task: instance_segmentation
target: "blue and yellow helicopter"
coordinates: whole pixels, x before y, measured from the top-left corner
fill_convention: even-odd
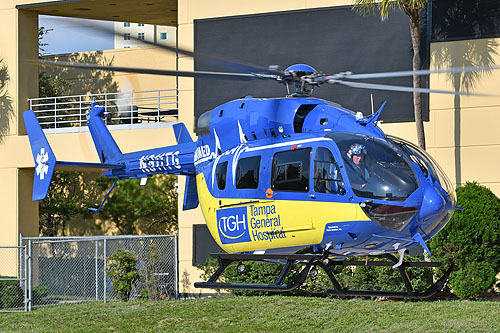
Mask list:
[[[405,298],[423,298],[433,295],[441,289],[449,275],[450,269],[428,291],[414,291],[405,269],[410,266],[435,267],[441,263],[425,262],[403,262],[404,255],[408,250],[420,246],[430,253],[425,243],[444,227],[454,213],[456,201],[453,187],[444,173],[430,155],[410,142],[385,134],[378,126],[377,122],[385,103],[377,111],[366,116],[349,110],[333,102],[311,97],[312,88],[324,84],[339,84],[361,88],[458,94],[451,92],[363,83],[355,80],[378,77],[426,75],[436,72],[428,70],[372,74],[354,74],[347,72],[331,75],[324,74],[305,64],[292,65],[283,71],[237,63],[238,73],[156,70],[103,66],[90,64],[36,61],[45,65],[114,71],[195,77],[217,77],[258,80],[274,80],[296,89],[283,98],[254,98],[249,96],[222,104],[199,117],[197,127],[198,140],[194,142],[183,123],[173,125],[178,145],[122,154],[103,121],[104,108],[94,104],[88,112],[87,122],[101,163],[58,162],[32,110],[23,113],[36,167],[32,200],[40,200],[46,196],[54,169],[58,166],[100,168],[105,176],[120,179],[151,177],[156,174],[187,175],[183,206],[185,210],[200,206],[211,234],[217,243],[226,253],[213,254],[219,261],[220,267],[207,282],[197,282],[195,286],[208,288],[289,291],[301,285],[309,274],[317,274],[317,266],[325,270],[334,287],[326,293],[337,295],[370,296],[387,296]],[[342,287],[333,274],[335,265],[353,265],[392,266],[399,269],[407,291],[348,290]],[[229,263],[249,261],[272,261],[285,264],[275,283],[267,285],[216,282]],[[301,272],[285,285],[285,279],[295,262],[303,265]],[[381,256],[389,261],[344,261],[347,257]],[[448,71],[471,71],[479,68],[461,68]],[[215,59],[226,64],[226,59]],[[398,259],[391,253],[400,253]]]

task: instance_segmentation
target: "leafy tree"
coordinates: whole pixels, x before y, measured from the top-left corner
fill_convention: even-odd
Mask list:
[[[103,218],[112,221],[122,234],[136,234],[139,232],[147,234],[172,233],[176,231],[178,227],[177,208],[177,196],[174,186],[177,177],[169,175],[158,175],[148,181],[145,186],[140,186],[139,180],[135,179],[119,181],[100,213]],[[105,178],[101,178],[97,180],[98,185],[102,190],[107,189],[114,180]]]
[[[474,298],[486,291],[494,285],[496,273],[500,271],[500,199],[493,194],[488,188],[475,182],[467,182],[466,185],[457,188],[457,206],[465,207],[463,211],[455,213],[443,230],[431,240],[430,247],[437,260],[444,262],[447,267],[453,264],[458,267],[457,271],[452,273],[449,280],[452,289],[459,298]]]
[[[41,236],[56,236],[60,235],[65,236],[65,230],[66,222],[73,217],[81,213],[85,217],[89,217],[90,213],[87,208],[92,204],[91,200],[95,195],[92,190],[88,190],[93,186],[87,186],[87,190],[84,190],[84,178],[83,173],[79,172],[55,171],[47,197],[39,202],[39,232]]]
[[[402,8],[409,18],[410,29],[413,51],[413,70],[416,71],[421,69],[420,47],[421,43],[420,26],[420,19],[421,21],[420,11],[428,1],[426,0],[354,0],[354,8],[359,10],[362,12],[369,12],[380,11],[381,19],[383,20],[387,19],[390,10],[394,8]],[[418,144],[421,148],[425,149],[426,146],[422,112],[422,101],[421,94],[417,92],[413,92],[414,112],[417,132]],[[413,88],[421,88],[421,76],[413,75]]]

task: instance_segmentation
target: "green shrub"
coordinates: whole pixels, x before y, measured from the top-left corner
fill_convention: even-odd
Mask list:
[[[460,299],[471,299],[476,297],[493,287],[496,273],[500,271],[500,199],[493,194],[488,188],[475,182],[468,182],[465,186],[457,188],[457,205],[465,210],[455,213],[444,229],[430,241],[430,246],[434,256],[440,261],[445,262],[445,267],[456,266],[457,270],[451,274],[449,282],[452,290]]]
[[[23,291],[20,286],[18,281],[0,281],[0,309],[5,308],[13,308],[23,306],[24,302],[24,298]]]
[[[129,299],[133,284],[140,278],[136,267],[137,259],[131,251],[120,249],[114,254],[106,259],[109,261],[108,266],[108,276],[112,279],[112,283],[117,297],[124,301],[128,301]]]
[[[45,286],[35,286],[37,287],[33,287],[32,290],[33,304],[37,305],[38,304],[42,304],[43,302],[43,298],[47,296],[48,296],[49,290],[49,288]]]
[[[373,267],[363,266],[346,266],[337,277],[342,285],[346,288],[352,289],[369,290],[400,291],[406,291],[405,285],[397,268],[394,269],[390,266]],[[433,284],[433,273],[432,269],[427,268],[409,267],[405,269],[415,291],[424,291]],[[404,259],[407,262],[424,261],[423,255],[419,256],[410,256],[406,255]],[[387,261],[387,259],[370,259],[376,261]],[[352,258],[355,260],[359,260],[359,258]]]

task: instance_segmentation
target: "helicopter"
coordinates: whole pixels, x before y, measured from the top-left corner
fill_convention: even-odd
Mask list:
[[[194,287],[222,289],[245,289],[283,292],[292,290],[302,285],[308,275],[315,275],[319,267],[326,272],[334,287],[327,294],[345,296],[388,296],[408,299],[429,297],[440,291],[451,272],[451,268],[433,285],[423,292],[413,290],[406,267],[436,267],[442,264],[434,262],[404,262],[404,256],[409,250],[420,246],[430,254],[425,242],[437,234],[450,219],[457,207],[453,186],[435,160],[425,151],[403,139],[385,134],[379,127],[378,120],[386,102],[376,111],[366,116],[333,102],[312,97],[312,89],[325,84],[340,84],[352,87],[412,92],[464,94],[457,92],[364,83],[355,80],[372,78],[406,76],[492,69],[476,67],[442,70],[428,70],[365,74],[346,72],[331,75],[320,72],[306,64],[295,64],[280,72],[275,66],[265,67],[239,63],[218,57],[203,55],[207,59],[229,66],[234,72],[214,72],[159,70],[37,60],[32,62],[42,65],[191,77],[217,77],[242,80],[273,80],[287,87],[287,96],[274,98],[256,98],[248,96],[227,102],[201,115],[197,122],[197,141],[193,140],[183,122],[173,124],[177,145],[126,153],[122,153],[104,122],[105,109],[94,103],[87,114],[87,124],[101,163],[71,162],[57,160],[32,110],[23,113],[35,164],[33,200],[40,200],[46,197],[55,167],[100,168],[104,176],[116,179],[100,206],[90,210],[97,211],[102,207],[118,180],[136,178],[143,180],[156,174],[187,175],[183,210],[195,209],[199,204],[211,235],[224,252],[211,255],[219,260],[219,267],[207,282],[197,282]],[[350,290],[343,287],[334,276],[333,268],[339,265],[372,266],[391,266],[398,269],[407,291]],[[266,261],[284,264],[274,284],[255,284],[216,282],[230,263],[239,262],[238,271],[244,272],[244,261]],[[303,266],[299,274],[285,284],[285,279],[297,263]],[[362,256],[379,257],[388,261],[354,261],[345,259]],[[174,49],[178,52],[194,56],[192,52]]]

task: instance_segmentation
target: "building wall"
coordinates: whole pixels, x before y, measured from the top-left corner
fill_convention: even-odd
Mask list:
[[[149,42],[161,45],[175,45],[176,41],[176,27],[168,26],[158,26],[147,24],[139,25],[139,23],[126,22],[115,22],[114,27],[115,31],[114,44],[114,49],[140,47],[145,45],[138,40],[139,33],[143,33],[144,39]],[[167,39],[162,39],[162,33],[166,34]],[[126,40],[125,34],[129,34],[130,39]]]

